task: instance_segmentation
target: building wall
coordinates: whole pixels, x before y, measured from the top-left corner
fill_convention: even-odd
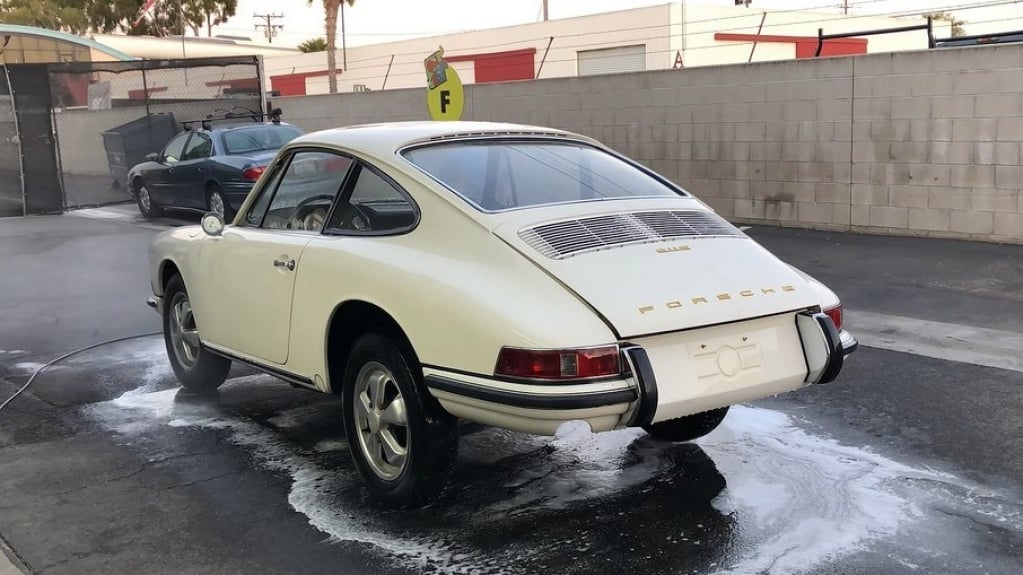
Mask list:
[[[669,176],[735,222],[906,235],[920,235],[1023,243],[1023,159],[1023,44],[710,67],[467,86],[464,119],[512,121],[547,125],[591,135]],[[308,130],[367,122],[427,119],[424,89],[282,99],[286,119]]]
[[[646,45],[648,70],[671,69],[679,52],[686,67],[729,64],[753,61],[789,60],[796,57],[796,43],[779,42],[723,41],[715,38],[715,33],[782,35],[816,38],[818,28],[823,27],[826,33],[839,33],[924,23],[923,19],[900,19],[884,17],[847,17],[831,12],[778,10],[766,11],[730,6],[709,6],[678,3],[667,3],[657,6],[464,33],[348,48],[345,55],[338,53],[338,68],[345,69],[342,59],[347,58],[347,70],[339,75],[339,92],[351,92],[358,85],[375,90],[425,86],[423,60],[441,45],[450,57],[528,49],[535,50],[536,78],[577,76],[577,51],[640,44]],[[296,94],[299,87],[304,86],[304,94],[327,93],[326,53],[313,53],[282,57],[268,56],[265,60],[266,73],[285,95]],[[926,32],[919,31],[869,37],[866,52],[919,49],[926,48]],[[948,36],[948,25],[938,28],[937,36]],[[461,72],[463,82],[470,83]]]

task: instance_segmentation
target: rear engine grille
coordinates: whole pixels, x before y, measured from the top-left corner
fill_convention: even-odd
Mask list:
[[[739,230],[717,214],[703,211],[646,211],[576,219],[541,225],[521,230],[518,237],[545,256],[554,259],[560,259],[584,252],[610,248],[630,244],[660,242],[681,238],[704,237],[746,237]]]

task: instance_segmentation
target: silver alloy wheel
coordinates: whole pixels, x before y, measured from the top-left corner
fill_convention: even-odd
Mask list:
[[[223,217],[225,213],[225,208],[223,199],[219,191],[214,190],[210,194],[209,205],[210,203],[210,209],[218,214]]]
[[[369,362],[361,368],[356,378],[353,397],[355,422],[358,433],[358,444],[374,473],[382,479],[390,481],[396,479],[402,472],[408,461],[409,438],[406,405],[393,375],[387,367],[377,362]]]
[[[197,361],[200,349],[200,343],[192,309],[186,295],[182,292],[178,292],[173,297],[170,303],[170,314],[169,329],[174,351],[178,361],[181,365],[187,368],[193,367]]]
[[[138,190],[138,195],[139,201],[145,211],[149,212],[151,208],[151,200],[150,195],[147,188],[144,184],[140,184]]]

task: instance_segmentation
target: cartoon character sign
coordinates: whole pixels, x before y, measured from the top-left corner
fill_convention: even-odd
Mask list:
[[[443,56],[444,52],[443,47],[439,47],[439,49],[424,60],[424,65],[427,77],[427,104],[431,118],[435,120],[460,120],[464,106],[464,97],[463,88],[459,77],[455,69],[448,64]]]

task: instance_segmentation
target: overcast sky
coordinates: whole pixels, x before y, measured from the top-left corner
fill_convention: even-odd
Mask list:
[[[540,20],[541,0],[357,0],[354,7],[345,9],[346,40],[349,46],[422,36],[535,22]],[[972,34],[1023,29],[1023,1],[993,0],[847,0],[850,14],[903,14],[922,11],[949,10],[966,23],[967,32]],[[237,15],[230,22],[215,29],[215,34],[242,35],[264,40],[254,26],[253,13],[278,12],[285,16],[275,22],[284,26],[272,42],[293,47],[305,39],[323,35],[323,11],[321,0],[314,0],[310,8],[305,0],[240,0]],[[664,0],[548,0],[551,19],[668,3]],[[839,13],[843,0],[752,0],[751,9],[760,8],[786,9],[805,8]],[[733,0],[689,0],[686,4],[733,5]]]

